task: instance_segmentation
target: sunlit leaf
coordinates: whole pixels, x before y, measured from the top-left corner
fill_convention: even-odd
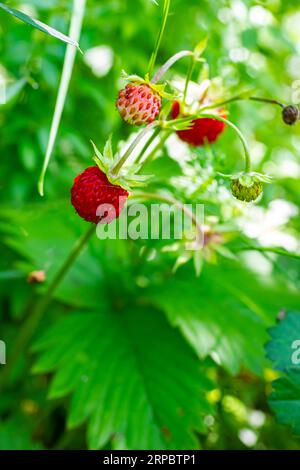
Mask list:
[[[58,131],[71,78],[76,54],[76,49],[69,45],[68,44],[65,56],[63,68],[55,106],[54,114],[52,120],[48,142],[45,156],[41,173],[38,184],[38,188],[40,195],[44,196],[44,182],[45,176],[50,160],[54,147]],[[80,36],[85,9],[86,0],[74,0],[70,29],[70,36],[76,40],[78,40]]]
[[[32,18],[26,14],[7,5],[0,3],[0,8],[22,21],[38,29],[44,33],[56,38],[77,48],[79,48],[78,42],[72,38],[63,34],[55,29],[43,23],[38,20]]]

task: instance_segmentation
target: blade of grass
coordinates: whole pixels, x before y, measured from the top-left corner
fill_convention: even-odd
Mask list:
[[[0,8],[20,20],[38,29],[44,33],[56,38],[75,47],[79,48],[78,42],[72,38],[63,34],[55,29],[43,23],[38,20],[34,19],[22,12],[6,5],[0,2]]]
[[[76,49],[69,45],[68,44],[65,56],[63,68],[53,117],[51,125],[48,143],[41,173],[38,184],[38,191],[42,197],[44,194],[44,181],[46,172],[48,167],[55,143],[60,122],[71,78],[76,54]],[[78,42],[81,32],[83,19],[85,10],[86,0],[74,0],[70,28],[70,37]]]

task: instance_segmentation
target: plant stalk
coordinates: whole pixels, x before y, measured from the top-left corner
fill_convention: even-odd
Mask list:
[[[213,103],[210,105],[205,106],[201,108],[201,111],[212,109],[220,108],[220,107],[233,102],[245,100],[255,101],[265,103],[277,105],[283,109],[284,108],[284,104],[283,104],[277,100],[265,98],[262,98],[254,96],[243,96],[243,94],[238,94],[240,95],[237,95],[222,101],[221,102]]]
[[[252,246],[239,247],[237,251],[256,251],[264,253],[264,252],[277,254],[280,255],[290,257],[295,259],[300,260],[300,254],[296,253],[290,252],[281,248],[276,247],[272,247]]]
[[[162,21],[160,29],[155,46],[154,50],[151,56],[149,65],[148,70],[149,76],[151,76],[156,62],[158,51],[160,47],[163,36],[165,29],[169,12],[171,0],[164,0],[163,18]]]
[[[150,83],[153,84],[157,83],[163,76],[176,62],[182,58],[193,55],[193,52],[186,50],[184,50],[179,52],[174,55],[160,68],[152,79]]]
[[[0,391],[4,387],[17,360],[21,353],[23,352],[35,331],[50,302],[55,291],[66,274],[71,267],[94,232],[95,230],[94,225],[91,225],[86,233],[76,242],[67,258],[49,285],[48,288],[44,294],[37,302],[35,306],[24,323],[19,334],[16,339],[13,349],[8,359],[8,363],[5,367],[0,377]]]
[[[117,176],[122,167],[125,163],[131,154],[132,152],[139,143],[148,132],[151,129],[158,125],[157,121],[148,125],[138,134],[136,138],[131,144],[125,152],[123,156],[122,156],[113,168],[112,167],[111,174],[113,176]]]
[[[151,144],[152,144],[159,134],[161,130],[159,127],[157,127],[152,134],[143,147],[141,151],[136,159],[135,163],[141,163],[142,160],[145,153]]]
[[[190,80],[191,80],[195,65],[195,60],[194,55],[191,59],[190,65],[188,71],[186,79],[184,91],[182,104],[184,108],[186,102],[188,87]]]
[[[172,131],[168,131],[163,135],[162,135],[161,139],[147,157],[147,160],[150,161],[154,158],[158,151],[162,149],[165,143],[172,133]]]
[[[187,123],[194,120],[202,118],[208,118],[217,120],[222,122],[230,127],[235,131],[239,138],[243,146],[245,157],[245,172],[247,173],[251,171],[251,160],[249,148],[245,138],[239,128],[234,124],[230,121],[223,117],[218,114],[212,113],[200,112],[200,113],[179,119],[170,121],[167,124],[169,128],[172,124],[176,125],[187,122]]]

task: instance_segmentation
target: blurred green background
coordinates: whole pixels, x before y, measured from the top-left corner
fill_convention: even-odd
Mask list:
[[[50,448],[67,449],[97,448],[116,449],[204,448],[209,449],[300,449],[300,442],[289,427],[279,424],[267,401],[277,374],[263,347],[269,339],[268,328],[274,325],[280,312],[299,309],[299,232],[300,128],[284,126],[278,107],[244,101],[229,105],[229,117],[244,133],[251,148],[254,170],[271,174],[275,180],[265,188],[263,199],[256,206],[245,206],[232,198],[226,182],[216,172],[233,173],[242,170],[241,144],[229,128],[211,149],[191,150],[174,135],[149,169],[156,177],[152,187],[167,188],[171,194],[185,202],[205,202],[206,223],[212,233],[222,233],[222,243],[207,243],[202,258],[202,275],[196,279],[192,261],[171,273],[178,253],[162,250],[162,242],[122,240],[101,241],[94,237],[59,286],[29,345],[20,351],[5,390],[0,395],[0,449]],[[37,194],[37,183],[45,152],[65,51],[64,44],[18,21],[0,9],[0,75],[7,85],[9,101],[0,107],[1,140],[0,209],[1,256],[0,269],[0,339],[7,343],[8,364],[10,351],[36,301],[67,257],[76,239],[87,230],[87,224],[76,215],[68,199],[74,176],[91,164],[90,138],[101,148],[111,132],[114,144],[122,149],[133,130],[121,120],[114,104],[121,85],[121,70],[144,76],[161,20],[161,8],[149,0],[88,0],[80,43],[83,55],[78,53],[52,159],[47,173],[44,199]],[[206,31],[210,40],[205,55],[210,75],[227,96],[252,87],[257,95],[292,103],[300,86],[300,13],[298,1],[172,0],[168,23],[158,58],[158,66],[181,49],[193,49]],[[51,0],[10,1],[9,4],[67,34],[73,2]],[[183,58],[166,76],[170,81],[184,80],[189,62]],[[47,283],[32,287],[25,281],[32,270],[45,270]],[[281,248],[293,256],[280,255],[270,251],[244,250],[245,238],[249,246]],[[278,414],[280,423],[292,424],[293,409]],[[200,65],[193,77],[195,83],[205,75]]]

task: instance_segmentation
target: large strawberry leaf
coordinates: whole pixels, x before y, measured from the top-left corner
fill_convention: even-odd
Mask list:
[[[277,326],[270,329],[272,340],[266,345],[267,356],[273,363],[274,368],[283,372],[283,376],[273,382],[273,391],[269,398],[269,402],[270,406],[275,413],[279,422],[283,424],[290,425],[296,435],[300,435],[300,314],[295,312],[290,312]]]
[[[298,292],[290,292],[286,286],[271,285],[242,268],[238,263],[226,262],[223,266],[215,267],[206,266],[203,274],[200,279],[196,279],[189,271],[183,271],[160,286],[149,290],[149,300],[165,311],[170,322],[179,328],[201,359],[209,354],[219,363],[232,373],[236,373],[243,364],[255,373],[261,373],[265,362],[264,355],[264,345],[267,339],[266,327],[272,324],[280,309],[289,306],[293,306],[300,302]]]
[[[98,449],[105,445],[108,440],[113,438],[114,448],[125,449],[174,449],[197,448],[198,444],[196,433],[204,430],[203,415],[211,412],[211,408],[205,397],[205,393],[211,386],[196,356],[177,331],[171,328],[163,316],[158,311],[146,309],[134,309],[115,312],[79,313],[68,316],[55,325],[37,341],[34,350],[42,353],[34,368],[34,372],[42,373],[55,372],[54,378],[50,390],[50,397],[57,398],[72,394],[68,425],[72,428],[88,420],[88,441],[90,448]]]

